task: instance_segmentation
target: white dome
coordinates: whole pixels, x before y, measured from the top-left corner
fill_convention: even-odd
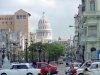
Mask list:
[[[37,34],[37,38],[40,42],[42,40],[44,43],[46,41],[47,42],[52,40],[52,33],[51,24],[49,22],[48,18],[44,16],[41,16],[43,17],[39,20],[38,24],[38,28],[36,32]]]
[[[45,23],[49,23],[49,21],[47,17],[43,16],[42,17],[41,19],[40,19],[38,24]]]

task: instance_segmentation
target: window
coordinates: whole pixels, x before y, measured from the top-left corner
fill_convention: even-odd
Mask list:
[[[20,15],[20,19],[24,18],[22,17],[24,16]]]
[[[6,23],[7,25],[7,22]]]
[[[47,64],[43,63],[41,63],[40,66],[43,67],[47,67]]]
[[[19,19],[19,15],[17,15],[16,18]]]
[[[23,19],[26,19],[26,15],[23,15]]]
[[[97,26],[88,26],[88,36],[91,37],[96,37],[97,35]]]
[[[92,0],[90,2],[90,11],[95,11],[95,2],[96,1]]]
[[[17,17],[16,15],[17,19],[26,19],[26,15],[17,15]]]
[[[11,23],[12,25],[12,22]]]
[[[98,64],[92,64],[90,67],[90,69],[97,69],[98,68]]]
[[[4,24],[4,22],[1,23]]]

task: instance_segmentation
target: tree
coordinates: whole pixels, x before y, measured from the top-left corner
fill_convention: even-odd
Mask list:
[[[45,60],[46,59],[49,61],[53,60],[57,60],[60,56],[64,55],[65,51],[64,45],[63,47],[61,44],[51,43],[44,43],[39,42],[35,43],[30,46],[29,45],[29,49],[31,53],[30,52],[30,56],[29,59],[31,57],[32,60],[32,57],[35,57],[37,56],[35,54],[37,54],[37,49],[38,51],[37,47],[38,48],[42,47],[40,48],[44,51],[41,52],[43,52],[45,56]],[[34,56],[32,55],[34,54]],[[38,55],[37,57],[38,58]]]

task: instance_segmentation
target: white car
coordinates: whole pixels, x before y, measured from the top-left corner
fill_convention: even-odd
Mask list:
[[[12,64],[10,69],[1,69],[0,71],[0,75],[41,75],[41,70],[40,69],[32,68],[29,63],[19,63],[17,64]]]
[[[70,66],[73,65],[74,67],[74,69],[78,69],[80,67],[81,63],[75,62],[73,63],[68,64],[70,65],[66,65],[65,70],[65,74],[68,74],[70,71]]]
[[[90,64],[88,64],[88,67],[82,66],[84,67],[79,68],[76,72],[76,75],[100,75],[100,62],[93,62]]]
[[[68,74],[69,73],[70,65],[69,64],[65,66],[65,74]]]
[[[63,64],[63,59],[61,58],[58,59],[58,64]]]

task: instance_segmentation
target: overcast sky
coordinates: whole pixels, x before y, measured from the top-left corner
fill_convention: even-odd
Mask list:
[[[38,21],[42,16],[42,12],[44,11],[45,13],[45,17],[46,15],[49,19],[53,30],[53,38],[58,38],[60,36],[68,37],[69,39],[69,37],[74,35],[74,28],[70,28],[67,26],[71,25],[75,25],[74,22],[74,15],[77,14],[78,8],[77,8],[80,3],[81,5],[81,0],[0,0],[0,15],[5,14],[9,14],[7,15],[11,14],[11,15],[15,13],[17,10],[22,9],[30,13],[31,14],[30,21],[30,31],[32,32],[36,32],[37,27],[38,23]]]

